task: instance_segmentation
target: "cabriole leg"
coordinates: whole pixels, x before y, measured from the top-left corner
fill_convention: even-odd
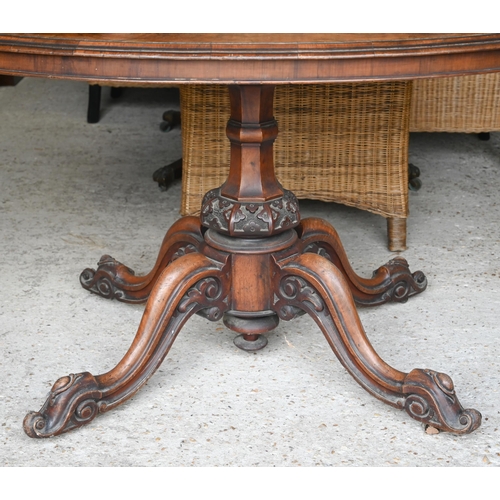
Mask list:
[[[164,268],[181,256],[193,252],[199,252],[203,240],[199,218],[189,216],[181,219],[174,223],[164,238],[154,268],[145,276],[136,276],[134,271],[108,255],[103,255],[98,263],[97,271],[88,267],[80,274],[80,284],[86,289],[105,298],[131,303],[139,303],[146,302],[155,283]]]
[[[408,298],[425,290],[428,281],[422,271],[411,273],[407,261],[401,257],[396,257],[381,267],[375,270],[371,279],[362,278],[355,273],[351,266],[336,230],[324,220],[316,218],[307,218],[302,221],[298,229],[304,247],[303,251],[319,254],[332,262],[342,273],[348,284],[356,303],[363,306],[374,306],[389,302],[406,302]]]
[[[28,436],[38,438],[55,436],[87,424],[100,414],[110,410],[130,398],[146,383],[163,361],[181,328],[193,313],[203,310],[204,316],[214,321],[221,319],[226,307],[225,299],[230,287],[228,278],[222,264],[218,265],[200,254],[191,254],[181,258],[177,264],[164,270],[152,292],[135,338],[130,348],[121,361],[111,371],[95,377],[87,372],[72,374],[58,379],[53,386],[45,403],[39,412],[30,412],[24,419],[23,427]]]
[[[469,433],[478,428],[481,422],[481,414],[473,409],[465,409],[461,406],[455,393],[453,382],[448,375],[425,369],[414,369],[408,375],[393,368],[383,361],[372,347],[363,329],[348,285],[341,272],[328,260],[318,255],[304,254],[295,259],[287,262],[281,266],[280,278],[274,291],[278,299],[273,307],[282,320],[290,320],[300,312],[305,311],[313,318],[323,332],[336,356],[347,370],[362,387],[374,396],[386,403],[400,409],[405,409],[411,417],[445,431],[461,434]]]

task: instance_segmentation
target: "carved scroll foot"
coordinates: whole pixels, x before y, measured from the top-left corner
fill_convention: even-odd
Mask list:
[[[372,281],[383,283],[385,288],[384,292],[376,296],[376,301],[372,295],[372,299],[364,303],[361,299],[359,303],[363,305],[378,305],[387,302],[406,302],[408,298],[424,291],[427,286],[427,279],[422,271],[411,272],[407,260],[401,257],[396,257],[387,263],[374,271]]]
[[[356,303],[363,306],[374,306],[389,302],[405,302],[408,298],[425,290],[427,286],[427,280],[423,272],[419,271],[412,273],[406,260],[401,257],[396,257],[375,271],[371,279],[362,278],[355,273],[351,266],[336,230],[324,220],[315,218],[308,218],[303,220],[299,229],[299,235],[303,243],[303,253],[315,253],[329,260],[340,270],[347,282]]]
[[[200,254],[195,253],[184,256],[175,266],[170,266],[164,270],[152,291],[134,341],[122,360],[111,371],[95,377],[86,372],[60,378],[53,386],[47,400],[39,412],[31,412],[25,417],[23,427],[28,436],[40,438],[58,435],[89,423],[99,414],[114,408],[134,395],[147,381],[161,364],[180,330],[191,315],[202,310],[207,318],[214,321],[221,319],[227,308],[226,299],[230,285],[227,273],[223,271],[224,264],[210,260]]]
[[[147,300],[154,284],[165,267],[181,256],[193,252],[198,252],[203,241],[199,217],[186,217],[174,223],[165,236],[154,267],[146,276],[136,276],[134,271],[108,255],[103,255],[98,263],[97,271],[88,267],[80,274],[80,284],[86,289],[104,298],[117,300],[130,303],[141,303]]]
[[[282,320],[290,320],[304,312],[308,313],[315,321],[323,332],[336,356],[346,369],[363,388],[382,401],[399,409],[405,409],[412,418],[432,425],[442,430],[459,434],[471,432],[479,427],[481,420],[481,414],[475,410],[464,410],[457,400],[451,379],[446,375],[427,370],[413,370],[409,375],[393,368],[380,358],[370,343],[361,324],[348,284],[343,275],[330,261],[318,255],[307,253],[293,259],[285,259],[277,263],[280,268],[280,279],[275,289],[276,300],[274,304],[274,309]]]
[[[404,407],[407,412],[412,418],[442,430],[458,434],[466,434],[475,430],[480,426],[482,417],[480,412],[474,409],[464,409],[459,402],[455,392],[454,385],[451,379],[448,375],[431,370],[414,369],[405,378],[402,391],[406,396]]]
[[[49,437],[74,429],[90,422],[97,416],[100,410],[99,406],[102,395],[96,380],[90,373],[84,372],[63,377],[57,380],[53,386],[44,405],[39,412],[31,412],[26,415],[23,423],[23,427],[27,435],[34,438]]]
[[[124,289],[131,280],[129,278],[135,276],[135,272],[112,257],[108,255],[103,255],[98,262],[96,270],[89,268],[84,269],[80,275],[80,282],[82,287],[104,298],[126,301],[127,297],[127,293]]]

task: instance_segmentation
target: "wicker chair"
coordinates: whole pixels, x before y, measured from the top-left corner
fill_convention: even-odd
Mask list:
[[[410,117],[410,132],[441,132],[482,133],[500,130],[500,75],[496,73],[489,74],[422,80],[416,80],[413,85],[413,93]]]
[[[383,82],[376,83],[321,85],[293,85],[277,86],[275,97],[275,114],[280,131],[274,147],[276,174],[283,186],[293,191],[298,197],[340,203],[369,211],[387,218],[389,250],[400,251],[406,249],[406,219],[408,215],[408,153],[411,82]],[[180,86],[183,144],[183,178],[181,212],[184,216],[199,213],[202,198],[205,192],[220,185],[225,181],[229,166],[229,143],[224,132],[228,121],[229,99],[226,86],[202,85]]]

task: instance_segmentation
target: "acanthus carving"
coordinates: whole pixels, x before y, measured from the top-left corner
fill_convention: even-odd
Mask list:
[[[275,310],[281,319],[286,320],[290,320],[305,313],[307,309],[311,309],[318,313],[327,313],[323,300],[313,287],[302,278],[295,276],[285,276],[280,283],[276,295],[277,299],[274,305]]]
[[[204,226],[212,228],[221,233],[239,237],[263,237],[276,234],[297,226],[300,222],[298,200],[290,191],[284,190],[283,197],[265,202],[242,202],[229,199],[221,195],[219,187],[208,192],[205,196],[202,204],[201,221]]]
[[[180,247],[173,255],[170,261],[171,262],[172,262],[183,256],[197,251],[197,249],[194,245],[190,244],[187,244],[187,245]]]
[[[197,309],[199,314],[212,321],[217,321],[221,319],[224,313],[228,308],[227,304],[228,302],[227,298],[223,292],[224,288],[220,281],[215,278],[206,278],[201,280],[189,289],[180,301],[177,308],[180,313],[185,313],[192,309]]]

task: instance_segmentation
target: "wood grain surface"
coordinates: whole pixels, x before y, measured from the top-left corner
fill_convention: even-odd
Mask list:
[[[72,79],[134,85],[157,85],[177,83],[293,83],[406,79],[469,74],[500,71],[500,34],[494,34],[271,34],[188,34],[142,34],[0,34],[0,74]]]

